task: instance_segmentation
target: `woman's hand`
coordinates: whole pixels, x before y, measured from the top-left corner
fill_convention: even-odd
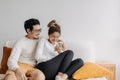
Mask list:
[[[57,53],[63,53],[61,52],[65,51],[65,46],[63,41],[62,40],[58,40],[57,43],[56,48],[55,46],[55,51],[59,52]]]
[[[56,44],[55,51],[57,51],[59,53],[63,52],[63,45],[62,44],[58,44],[57,46]]]

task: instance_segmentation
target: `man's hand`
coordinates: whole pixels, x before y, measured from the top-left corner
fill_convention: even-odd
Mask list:
[[[20,69],[19,68],[15,70],[15,75],[16,73],[17,80],[27,80],[27,77],[26,77],[24,72]]]

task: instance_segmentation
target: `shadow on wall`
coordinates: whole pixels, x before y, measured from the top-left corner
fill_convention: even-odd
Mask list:
[[[67,42],[67,44],[66,44],[68,49],[75,51],[74,52],[74,59],[77,58],[81,58],[86,62],[95,62],[95,53],[96,55],[95,47],[92,42],[88,41],[81,41],[79,42]]]

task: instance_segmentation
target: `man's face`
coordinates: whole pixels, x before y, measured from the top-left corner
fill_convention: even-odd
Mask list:
[[[30,37],[30,38],[34,39],[38,39],[41,32],[41,30],[40,25],[34,25],[33,28],[32,32],[31,30],[29,30],[28,34]]]

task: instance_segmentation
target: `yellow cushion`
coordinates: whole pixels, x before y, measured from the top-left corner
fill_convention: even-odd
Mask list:
[[[87,78],[100,77],[107,76],[111,74],[111,72],[110,72],[106,69],[101,66],[94,63],[89,62],[85,62],[84,65],[73,74],[73,78],[76,79],[83,79]]]

